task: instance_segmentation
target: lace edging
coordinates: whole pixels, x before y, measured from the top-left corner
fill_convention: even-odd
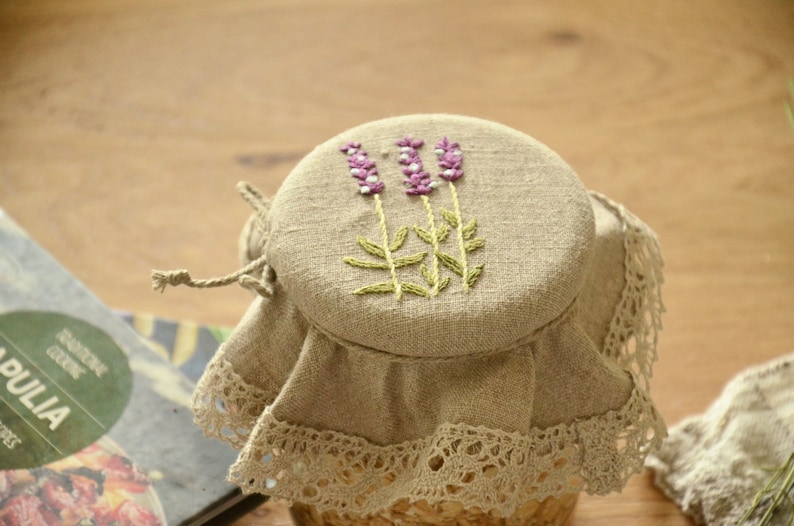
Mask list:
[[[596,192],[589,193],[616,215],[623,225],[625,256],[624,263],[626,283],[619,303],[616,308],[604,344],[605,353],[623,368],[633,372],[638,378],[643,389],[648,391],[654,362],[658,359],[656,347],[662,326],[661,316],[665,310],[661,294],[661,286],[664,281],[662,272],[663,262],[658,241],[654,233],[639,219],[621,205]]]
[[[205,436],[216,438],[227,442],[237,449],[242,449],[248,440],[253,424],[256,419],[275,398],[280,388],[274,383],[267,385],[265,389],[247,384],[242,379],[225,356],[225,346],[221,346],[208,365],[197,385],[192,398],[194,421],[204,432]]]
[[[361,438],[332,431],[320,431],[276,420],[267,408],[259,418],[237,461],[230,469],[229,481],[240,485],[245,493],[255,492],[315,506],[321,511],[332,509],[341,514],[366,515],[382,510],[407,497],[409,501],[425,500],[431,505],[450,500],[461,502],[466,508],[478,507],[484,510],[498,510],[502,516],[510,516],[523,502],[580,491],[596,494],[605,494],[624,486],[630,476],[642,470],[646,453],[659,447],[666,433],[663,421],[644,392],[635,387],[628,402],[620,409],[569,424],[541,430],[535,429],[525,435],[463,424],[442,424],[432,436],[395,445],[377,446]]]

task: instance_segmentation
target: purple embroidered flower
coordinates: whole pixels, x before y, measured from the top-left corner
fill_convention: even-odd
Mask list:
[[[405,194],[412,195],[429,195],[438,184],[436,181],[432,181],[430,174],[424,171],[422,162],[417,150],[425,143],[421,140],[414,140],[406,136],[395,144],[400,147],[399,164],[403,165],[402,172],[407,178],[403,181],[408,188]]]
[[[347,156],[348,164],[350,170],[351,176],[357,180],[361,194],[377,194],[383,191],[385,187],[384,183],[379,180],[376,164],[373,160],[369,159],[367,152],[361,149],[361,144],[357,142],[349,142],[338,149]]]
[[[435,152],[439,160],[438,164],[441,169],[438,176],[450,182],[456,181],[465,174],[461,168],[463,158],[463,154],[457,142],[451,143],[445,135],[437,144]]]

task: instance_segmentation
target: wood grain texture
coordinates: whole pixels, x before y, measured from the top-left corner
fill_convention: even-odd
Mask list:
[[[236,238],[250,210],[233,190],[237,180],[250,180],[271,195],[295,163],[315,145],[349,127],[380,117],[417,112],[452,112],[493,119],[535,136],[569,160],[587,186],[623,203],[658,232],[666,261],[666,316],[652,393],[669,424],[707,407],[730,377],[745,367],[794,350],[794,142],[783,111],[787,77],[794,77],[794,1],[774,0],[494,2],[322,0],[280,1],[87,0],[0,3],[0,206],[111,307],[222,324],[236,323],[250,300],[249,292],[234,288],[202,292],[174,289],[161,296],[150,291],[150,269],[187,267],[200,278],[236,269]],[[634,477],[621,495],[581,498],[572,525],[686,525],[688,520],[656,490],[647,474]],[[278,525],[273,512],[262,510],[236,522],[237,526]]]

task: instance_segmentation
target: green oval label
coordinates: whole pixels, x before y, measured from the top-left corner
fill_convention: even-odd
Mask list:
[[[126,355],[108,335],[88,323],[60,313],[19,311],[0,315],[0,469],[19,469],[36,467],[64,458],[81,450],[105,435],[122,414],[130,398],[132,386],[132,376]]]

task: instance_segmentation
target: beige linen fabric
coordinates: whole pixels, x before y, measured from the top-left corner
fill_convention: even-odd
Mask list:
[[[569,166],[551,150],[524,134],[488,121],[451,115],[418,115],[377,121],[349,130],[317,147],[292,171],[270,204],[248,223],[239,246],[244,262],[266,255],[272,293],[257,297],[230,340],[221,347],[198,386],[193,402],[197,421],[209,435],[229,441],[242,452],[229,477],[245,489],[361,516],[383,509],[400,499],[453,500],[508,516],[523,502],[582,490],[601,494],[620,489],[665,435],[665,425],[649,398],[648,387],[661,315],[661,261],[654,233],[621,206],[600,195],[587,192]],[[383,191],[362,194],[351,170],[360,154],[375,162]],[[402,169],[416,169],[417,160],[436,185],[427,196],[407,196]],[[444,151],[457,156],[463,176],[449,183],[440,176]],[[413,147],[395,145],[409,134]]]
[[[714,526],[736,525],[752,504],[755,495],[765,487],[775,467],[782,466],[794,450],[794,353],[746,370],[729,382],[721,395],[705,413],[687,418],[670,430],[670,435],[659,451],[647,457],[647,465],[655,471],[657,485],[699,524]],[[787,525],[792,516],[791,502],[787,502],[772,520],[771,525]],[[770,497],[745,524],[751,526],[759,524],[771,501]]]

